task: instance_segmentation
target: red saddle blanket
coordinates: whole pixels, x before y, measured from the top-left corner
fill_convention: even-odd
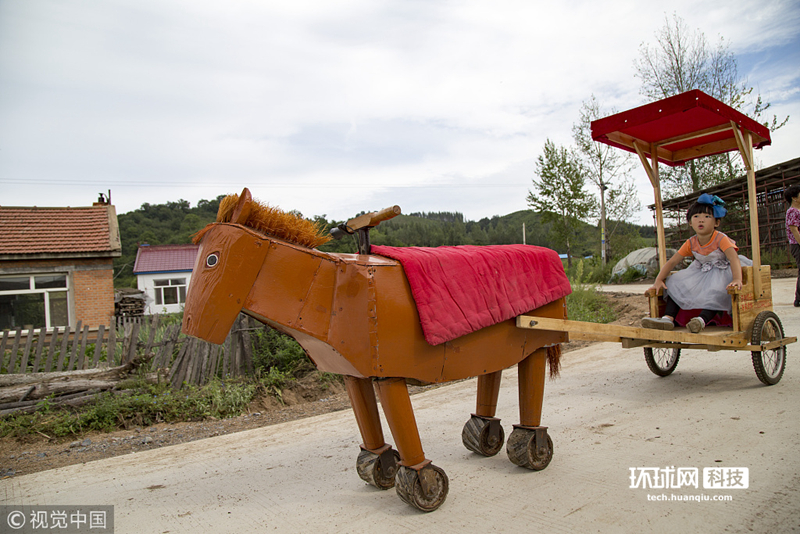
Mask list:
[[[411,288],[426,341],[432,345],[437,345],[483,328],[513,318],[570,294],[571,288],[558,254],[547,248],[525,245],[493,246],[402,247],[372,246],[371,253],[397,260],[402,264]]]

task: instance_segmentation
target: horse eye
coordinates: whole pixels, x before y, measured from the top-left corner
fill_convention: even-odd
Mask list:
[[[217,255],[213,253],[208,255],[206,262],[207,267],[213,267],[218,263],[219,259]]]

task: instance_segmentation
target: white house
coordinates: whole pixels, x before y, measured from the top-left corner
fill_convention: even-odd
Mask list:
[[[133,271],[137,278],[138,288],[146,294],[145,315],[182,312],[188,286],[198,249],[198,245],[139,245]]]

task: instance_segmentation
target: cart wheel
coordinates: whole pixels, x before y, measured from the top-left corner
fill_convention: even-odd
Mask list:
[[[502,449],[505,437],[503,429],[498,420],[494,419],[489,419],[473,415],[469,421],[464,426],[462,432],[462,441],[467,449],[481,455],[489,457],[496,455]],[[493,427],[496,428],[493,432]]]
[[[668,348],[656,348],[646,347],[644,350],[645,359],[649,369],[655,374],[662,377],[670,375],[676,368],[679,360],[681,349],[677,348],[672,349]]]
[[[441,506],[445,500],[449,489],[449,479],[443,470],[432,463],[418,471],[401,465],[396,478],[396,491],[399,497],[405,502],[424,512],[432,512]],[[421,478],[425,479],[424,486]]]
[[[546,449],[543,454],[537,450],[536,431],[523,428],[515,428],[509,438],[507,444],[507,454],[512,463],[516,465],[537,471],[545,469],[551,461],[553,456],[553,442],[549,435],[546,435]]]
[[[391,488],[395,485],[395,476],[399,467],[400,457],[397,451],[391,450],[394,457],[394,465],[384,472],[383,464],[381,461],[381,456],[366,450],[362,450],[357,459],[357,471],[361,479],[375,487],[383,490]]]
[[[780,381],[785,369],[786,345],[774,349],[751,352],[754,369],[759,380],[766,385],[774,385]],[[782,339],[784,335],[783,327],[777,315],[770,311],[765,311],[758,314],[754,322],[751,340],[751,345],[758,345]]]

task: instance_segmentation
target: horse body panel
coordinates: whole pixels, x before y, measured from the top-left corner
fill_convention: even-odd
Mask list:
[[[240,310],[283,331],[297,340],[322,371],[359,377],[405,377],[433,383],[444,382],[496,372],[516,364],[541,347],[566,341],[566,334],[517,329],[513,320],[505,321],[435,346],[425,341],[410,287],[400,262],[381,257],[346,254],[328,254],[257,234],[239,225],[219,224],[204,236],[186,304],[187,332],[220,344]],[[562,298],[531,313],[564,319],[565,307]],[[213,317],[213,324],[206,329],[194,330],[201,322],[194,317]],[[203,263],[211,253],[219,256],[219,265],[208,267]]]

